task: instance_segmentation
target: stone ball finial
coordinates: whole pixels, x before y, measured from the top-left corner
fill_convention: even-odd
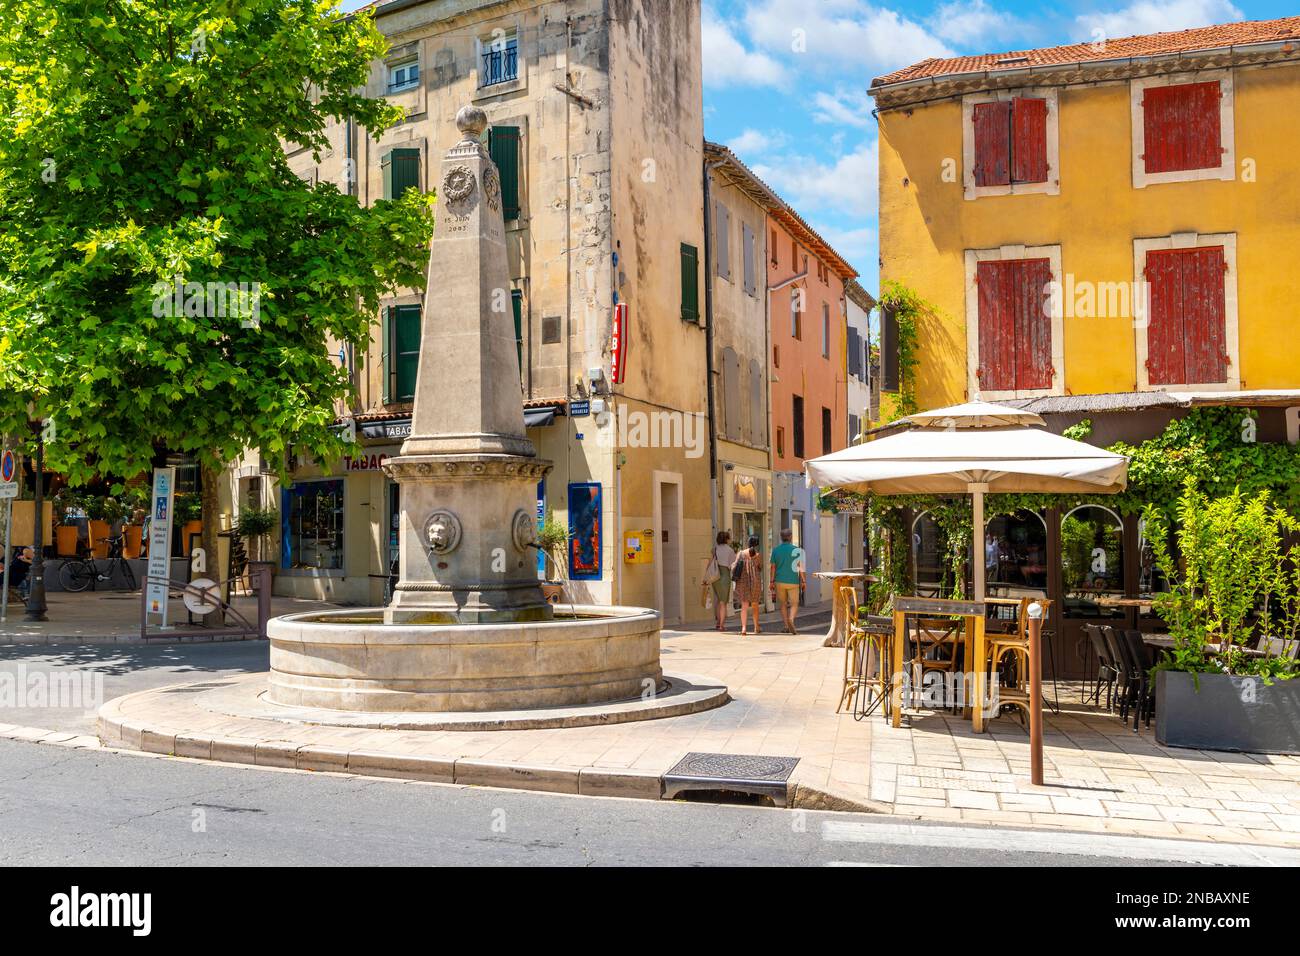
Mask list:
[[[458,111],[455,122],[458,128],[465,138],[477,140],[487,126],[487,117],[483,110],[474,106],[465,106]]]

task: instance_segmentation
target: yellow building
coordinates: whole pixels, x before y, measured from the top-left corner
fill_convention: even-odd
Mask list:
[[[1149,440],[1198,405],[1242,408],[1244,441],[1297,443],[1300,433],[1300,378],[1291,349],[1300,298],[1293,250],[1300,246],[1300,142],[1291,119],[1300,96],[1300,16],[1047,49],[924,61],[875,80],[870,90],[878,106],[881,280],[901,282],[934,307],[917,320],[913,369],[900,382],[922,410],[979,399],[1012,403],[1039,413],[1055,433],[1088,420],[1090,443]],[[991,595],[1046,594],[1052,601],[1049,663],[1059,676],[1096,675],[1084,623],[1158,627],[1140,598],[1159,586],[1141,521],[1101,497],[991,518],[983,560]],[[935,522],[924,513],[912,515],[913,573],[921,589],[940,587],[946,563]],[[888,313],[881,318],[882,418],[891,418],[899,399],[897,324]]]
[[[920,407],[938,407],[972,398],[1001,399],[1157,390],[1185,392],[1272,390],[1294,386],[1300,377],[1286,347],[1296,314],[1296,275],[1290,251],[1300,244],[1300,167],[1291,115],[1300,92],[1300,17],[946,61],[930,59],[875,80],[870,88],[879,108],[881,281],[900,280],[934,305],[938,314],[922,323],[915,386]]]
[[[431,191],[442,154],[456,142],[455,113],[471,102],[490,120],[484,144],[500,169],[516,331],[529,439],[554,467],[539,491],[539,503],[577,535],[570,592],[578,602],[655,606],[669,622],[703,619],[696,557],[709,552],[710,520],[705,334],[700,322],[700,257],[703,244],[701,17],[699,0],[391,0],[372,6],[377,27],[390,41],[389,55],[374,64],[366,95],[391,99],[407,109],[407,120],[376,138],[348,123],[330,128],[332,148],[318,159],[308,151],[290,151],[292,168],[309,181],[331,181],[367,204],[411,188]],[[340,462],[297,462],[292,489],[270,489],[255,460],[238,466],[233,498],[273,503],[284,510],[276,593],[368,604],[380,603],[396,541],[397,487],[379,467],[408,434],[416,364],[435,358],[419,351],[420,313],[430,290],[397,294],[375,318],[368,350],[338,354],[354,375],[357,397],[340,422],[357,430],[358,452]],[[628,536],[648,545],[629,560]],[[616,381],[614,365],[618,342],[626,343]],[[571,500],[581,504],[581,519],[570,512]]]

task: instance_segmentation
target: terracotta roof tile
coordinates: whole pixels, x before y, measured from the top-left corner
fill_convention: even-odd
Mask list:
[[[1234,45],[1252,44],[1283,40],[1300,39],[1300,16],[1264,21],[1244,21],[1172,32],[1112,39],[1100,46],[1088,43],[1002,53],[941,59],[931,58],[873,80],[872,88],[921,79],[969,73],[1110,60],[1213,49]]]

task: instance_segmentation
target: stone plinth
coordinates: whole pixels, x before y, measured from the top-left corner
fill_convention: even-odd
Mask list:
[[[271,668],[269,698],[278,704],[380,713],[430,711],[475,712],[588,704],[633,698],[660,689],[660,615],[649,609],[562,606],[558,613],[576,615],[569,619],[507,625],[381,625],[380,610],[311,612],[272,619],[268,626]]]

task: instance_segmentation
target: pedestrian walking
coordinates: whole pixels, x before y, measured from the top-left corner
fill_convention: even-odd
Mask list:
[[[747,614],[752,613],[754,623],[753,634],[761,633],[759,619],[759,606],[763,596],[763,569],[758,537],[750,537],[748,549],[739,556],[732,570],[732,575],[736,582],[736,597],[740,604],[741,624],[741,635],[747,632]]]
[[[772,573],[772,589],[775,601],[780,608],[785,630],[791,634],[797,633],[795,624],[800,595],[805,582],[805,559],[803,550],[792,543],[792,532],[788,528],[781,531],[781,543],[774,548],[770,557]]]
[[[731,536],[729,531],[720,531],[717,535],[706,575],[711,580],[715,617],[715,629],[720,632],[725,630],[727,607],[731,597],[732,583],[732,568],[738,556],[731,544]]]

